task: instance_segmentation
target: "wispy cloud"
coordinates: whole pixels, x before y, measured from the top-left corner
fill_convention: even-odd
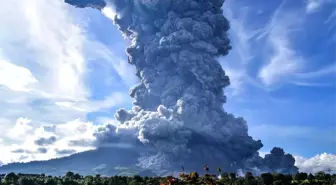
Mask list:
[[[281,80],[288,80],[291,76],[293,74],[300,70],[300,69],[303,64],[303,57],[298,54],[293,46],[293,34],[299,26],[302,20],[295,18],[299,16],[299,10],[292,11],[290,10],[284,11],[285,2],[283,2],[278,8],[273,15],[271,19],[265,29],[258,38],[260,39],[265,38],[268,46],[267,51],[272,54],[267,54],[265,57],[266,62],[261,68],[258,76],[267,87],[273,85]]]
[[[336,65],[334,64],[329,66],[328,66],[315,71],[308,72],[302,73],[298,73],[295,75],[297,78],[304,79],[308,79],[324,77],[328,75],[331,75],[335,77],[336,75]]]
[[[295,80],[291,81],[291,83],[298,86],[313,87],[333,87],[335,84],[335,82],[326,83],[322,82],[324,83],[318,82],[312,82],[298,81]]]
[[[271,90],[284,83],[289,83],[297,72],[301,72],[305,64],[310,62],[295,49],[295,37],[300,31],[304,18],[305,12],[300,9],[289,9],[286,5],[286,1],[282,2],[268,19],[266,23],[259,20],[265,21],[266,15],[259,15],[264,14],[259,6],[254,7],[247,4],[238,3],[234,1],[227,1],[224,8],[224,14],[230,20],[231,24],[230,38],[232,42],[233,49],[227,56],[220,60],[224,70],[230,75],[232,94],[235,95],[241,93],[249,86],[267,91]],[[303,17],[303,19],[298,19],[295,17]],[[254,18],[258,16],[262,19]]]
[[[13,64],[25,68],[29,67],[34,76],[39,82],[38,87],[34,90],[54,95],[57,97],[62,97],[82,99],[86,97],[89,92],[85,87],[83,81],[83,76],[85,72],[85,61],[82,47],[86,39],[82,30],[70,15],[68,7],[64,3],[57,1],[48,2],[33,0],[28,2],[18,1],[14,7],[12,3],[2,3],[1,12],[1,19],[0,24],[3,29],[0,35],[1,47],[6,58]],[[12,14],[16,16],[7,16]]]
[[[263,9],[259,6],[253,6],[239,2],[228,0],[224,6],[224,14],[229,19],[231,24],[230,37],[232,43],[233,49],[228,55],[220,59],[223,68],[231,78],[231,85],[228,92],[234,95],[243,93],[245,88],[257,88],[267,92],[277,90],[283,85],[287,84],[299,86],[307,86],[324,87],[333,85],[329,83],[315,82],[319,78],[330,77],[334,72],[334,64],[316,71],[308,71],[315,60],[312,60],[312,56],[301,49],[301,44],[299,40],[305,33],[304,26],[307,26],[305,6],[294,6],[288,1],[283,1],[270,15],[264,13]],[[260,15],[260,19],[256,18]]]
[[[99,49],[106,47],[104,44],[91,40],[90,36],[82,22],[81,16],[74,12],[74,8],[60,1],[42,1],[38,0],[26,1],[14,0],[10,2],[1,2],[0,11],[0,48],[0,129],[1,150],[0,157],[1,162],[26,161],[37,159],[41,160],[59,156],[60,152],[53,150],[57,148],[64,150],[69,150],[68,140],[84,137],[85,139],[90,138],[95,127],[92,123],[86,121],[87,113],[105,110],[125,104],[127,94],[116,92],[106,92],[104,96],[95,99],[91,98],[93,89],[87,84],[89,67],[87,58],[88,52],[97,53]],[[47,138],[57,136],[57,141],[44,149],[36,145],[34,141],[42,137]],[[120,59],[115,67],[121,76],[131,80],[128,69],[124,65],[128,63]],[[102,59],[95,55],[91,56],[109,65],[117,58],[112,54]],[[43,130],[43,125],[54,125],[55,134]],[[35,151],[22,154],[14,154],[10,152],[18,149],[23,149],[23,151]],[[88,147],[71,147],[77,151],[83,151]],[[83,127],[89,127],[93,130],[82,131]],[[101,48],[95,48],[98,44]]]
[[[248,17],[251,12],[249,8],[248,7],[244,7],[244,8],[238,6],[232,1],[227,1],[224,6],[224,14],[229,21],[230,19],[230,24],[231,28],[230,33],[230,37],[231,41],[234,46],[234,50],[231,51],[230,55],[237,55],[237,57],[240,57],[240,61],[234,61],[244,64],[246,64],[251,61],[254,57],[253,53],[251,49],[252,45],[251,44],[251,40],[256,36],[263,30],[261,29],[252,30],[249,26],[248,21]],[[234,12],[240,10],[239,14],[234,13]]]
[[[103,44],[99,42],[90,42],[91,46],[96,49],[90,52],[89,53],[90,56],[96,58],[94,59],[102,60],[111,67],[113,68],[122,81],[119,82],[124,83],[127,87],[134,85],[139,81],[135,75],[135,68],[127,62],[126,56],[122,57],[118,56],[114,51],[113,53],[113,48],[109,48],[108,46]]]
[[[0,59],[0,85],[4,86],[8,88],[13,91],[21,91],[28,92],[32,90],[32,86],[38,83],[37,79],[35,78],[29,69],[19,66],[18,66],[7,61],[3,60]]]
[[[327,18],[324,20],[324,24],[327,26],[326,33],[330,34],[329,45],[330,43],[331,47],[335,47],[336,39],[336,26],[335,22],[336,18],[336,1],[334,1],[334,5],[330,6],[332,7],[333,6],[334,8]]]
[[[230,77],[231,84],[229,88],[231,91],[231,95],[236,95],[241,94],[244,90],[246,84],[248,84],[259,87],[259,83],[255,81],[253,77],[249,73],[249,67],[253,64],[255,56],[258,55],[254,51],[255,46],[253,42],[256,36],[258,36],[262,30],[262,28],[256,29],[253,20],[250,19],[250,14],[254,12],[248,7],[243,7],[232,0],[228,0],[224,5],[224,14],[230,22],[230,28],[229,33],[231,44],[233,48],[226,57],[220,58],[220,62],[227,75]]]
[[[316,11],[320,8],[322,3],[324,0],[307,0],[307,4],[306,9],[307,13],[312,13]]]
[[[334,9],[334,10],[325,21],[324,23],[326,24],[333,23],[331,21],[335,20],[336,16],[336,9]]]
[[[306,12],[309,14],[314,13],[321,9],[324,5],[332,3],[336,3],[336,1],[334,0],[307,0],[306,5]]]
[[[71,101],[60,101],[56,102],[56,105],[67,108],[76,110],[82,112],[87,112],[87,113],[91,112],[95,112],[99,111],[103,109],[106,109],[117,106],[118,105],[123,105],[128,97],[125,97],[128,95],[124,93],[113,92],[110,96],[105,97],[105,99],[103,100],[91,101],[85,100],[87,101],[79,101],[75,102]]]
[[[70,112],[66,113],[54,105],[53,101],[60,99],[83,100],[87,99],[89,93],[88,89],[84,86],[83,76],[85,72],[85,62],[82,48],[85,38],[83,31],[70,15],[69,9],[65,4],[60,1],[55,1],[47,2],[36,0],[29,1],[29,2],[16,0],[15,2],[1,2],[0,15],[0,27],[3,28],[0,32],[1,64],[1,74],[0,93],[3,98],[0,102],[0,116],[12,122],[7,124],[13,124],[18,117],[26,117],[35,121],[33,122],[43,122],[43,120],[52,120],[56,114],[63,112],[64,114],[57,115],[59,120],[66,118],[72,114],[72,116],[81,116],[78,114],[74,114]]]

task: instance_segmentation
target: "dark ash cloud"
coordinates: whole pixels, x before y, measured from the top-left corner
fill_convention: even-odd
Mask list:
[[[71,149],[66,149],[58,150],[60,149],[55,149],[56,154],[61,155],[67,155],[76,153],[78,151]]]
[[[42,148],[39,148],[37,149],[39,153],[44,154],[48,152],[48,149],[46,148],[40,147]]]
[[[247,164],[253,164],[259,160],[261,166],[266,164],[263,159],[257,157],[257,151],[263,146],[261,141],[256,141],[249,135],[246,121],[242,118],[237,118],[223,109],[223,104],[227,101],[223,89],[230,84],[229,78],[218,61],[218,57],[227,55],[231,48],[228,36],[229,22],[223,15],[222,6],[225,0],[105,0],[64,0],[68,3],[77,7],[90,7],[98,9],[111,8],[116,14],[113,21],[125,37],[132,42],[126,50],[128,57],[128,62],[136,68],[136,76],[142,81],[130,90],[130,95],[133,99],[133,110],[119,109],[115,114],[115,118],[119,121],[119,125],[105,125],[96,131],[96,146],[121,143],[129,143],[137,147],[141,154],[139,166],[150,169],[162,174],[173,169],[180,169],[181,162],[185,164],[186,169],[195,170],[200,166],[207,164],[217,166],[220,162],[224,170],[248,169]]]
[[[48,149],[43,147],[41,147],[36,150],[19,149],[13,150],[10,152],[17,154],[44,154],[48,152]]]
[[[261,172],[259,173],[266,172],[289,173],[293,174],[297,172],[298,172],[298,169],[295,165],[295,158],[290,154],[286,154],[283,149],[278,147],[274,147],[270,152],[270,154],[266,154],[264,158],[260,157],[259,155],[255,155],[247,160],[246,162],[245,160],[245,168],[252,170],[254,169],[252,168],[256,168]]]
[[[52,137],[45,138],[43,137],[38,139],[34,141],[35,144],[39,146],[45,146],[53,144],[57,141],[57,138],[54,136],[50,136]]]
[[[19,161],[21,161],[29,158],[29,156],[21,155],[19,159]]]
[[[49,132],[52,133],[56,132],[56,125],[48,126],[50,125],[44,125],[43,128],[45,132]]]
[[[84,139],[80,139],[78,140],[70,140],[68,144],[68,146],[73,147],[90,147],[95,146],[92,140]]]
[[[15,153],[25,153],[25,150],[23,149],[15,149],[17,150],[13,150],[10,152]]]

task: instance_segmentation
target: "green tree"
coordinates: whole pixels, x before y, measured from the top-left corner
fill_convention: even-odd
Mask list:
[[[234,181],[235,179],[236,181],[236,173],[230,173],[229,175],[230,179]]]
[[[283,185],[283,182],[280,180],[275,180],[273,183],[273,185]]]
[[[309,181],[313,181],[315,179],[314,175],[313,175],[310,173],[307,178]]]
[[[26,177],[20,177],[18,180],[19,185],[34,185],[34,181],[30,178]]]
[[[291,184],[293,179],[292,175],[288,174],[287,174],[285,175],[284,176],[284,181],[283,179],[284,185],[290,185]]]
[[[12,172],[10,173],[9,173],[5,176],[5,180],[7,184],[17,184],[17,181],[19,177],[14,173]]]
[[[56,179],[51,177],[48,177],[48,178],[45,182],[44,184],[47,185],[57,185],[58,184]]]
[[[294,180],[298,181],[296,182],[301,182],[307,179],[307,175],[308,177],[307,173],[296,173],[294,177]]]
[[[303,180],[300,184],[301,185],[308,185],[312,184],[308,181],[310,180],[305,179],[307,180]]]
[[[251,180],[255,178],[254,177],[252,173],[251,172],[247,172],[245,175],[245,179],[247,180]]]
[[[263,182],[265,185],[269,185],[273,184],[273,175],[270,173],[263,173],[262,175],[261,173],[261,178]]]
[[[72,178],[74,177],[74,173],[70,171],[68,171],[65,175],[65,177]]]
[[[238,178],[234,181],[234,185],[246,185],[246,182],[244,178],[240,177]]]
[[[74,175],[74,179],[76,180],[80,180],[81,179],[81,175],[77,173],[75,174]]]
[[[319,172],[315,174],[315,178],[318,180],[323,180],[321,181],[325,180],[326,176],[326,173],[322,171]]]
[[[78,182],[74,180],[69,177],[65,177],[65,179],[64,177],[61,184],[64,185],[79,185],[79,183]]]
[[[252,173],[251,172],[247,172],[245,175],[245,179],[246,183],[247,184],[251,185],[256,183],[255,179]]]
[[[300,173],[300,180],[304,181],[305,180],[307,179],[308,175],[307,173]]]
[[[284,179],[284,175],[280,173],[274,173],[273,176],[273,180],[276,181],[282,181],[283,183]]]

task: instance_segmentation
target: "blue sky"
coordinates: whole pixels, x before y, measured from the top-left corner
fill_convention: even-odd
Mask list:
[[[76,9],[65,4],[60,1],[14,0],[16,3],[0,2],[0,8],[0,38],[0,161],[5,162],[36,160],[62,156],[56,149],[69,150],[67,142],[74,138],[90,138],[93,130],[98,125],[114,122],[114,112],[121,107],[131,108],[132,101],[128,94],[129,88],[137,83],[132,66],[128,65],[125,50],[127,43],[109,18],[109,12],[102,13],[91,9]],[[300,158],[301,165],[307,167],[325,159],[336,160],[336,59],[335,55],[336,45],[336,13],[334,0],[275,0],[271,1],[259,0],[227,0],[224,6],[224,13],[231,23],[230,36],[233,48],[229,55],[219,59],[224,69],[231,78],[231,86],[225,90],[229,102],[223,106],[227,111],[247,119],[250,134],[256,139],[261,139],[265,146],[261,149],[262,153],[268,152],[273,146],[279,146]],[[48,152],[40,154],[33,141],[39,138],[51,136],[43,129],[45,125],[55,125],[59,131],[58,140],[52,145],[47,147]],[[25,153],[12,153],[17,148],[27,149]],[[91,148],[71,148],[79,152]]]

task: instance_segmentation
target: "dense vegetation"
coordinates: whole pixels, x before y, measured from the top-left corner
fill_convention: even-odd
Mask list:
[[[171,176],[167,177],[145,177],[137,176],[129,177],[123,176],[103,177],[99,175],[93,176],[82,176],[69,171],[62,177],[47,176],[43,174],[42,175],[26,174],[19,174],[11,173],[0,175],[0,185],[164,185],[174,184],[177,185],[260,185],[332,185],[336,185],[336,174],[331,175],[323,172],[316,173],[315,175],[304,173],[298,173],[294,175],[290,175],[265,173],[258,176],[253,176],[252,173],[246,173],[245,176],[238,176],[234,173],[222,173],[220,169],[218,169],[218,175],[210,175],[207,169],[204,176],[199,176],[195,171],[189,174],[185,173],[180,173],[180,177],[176,178]]]

